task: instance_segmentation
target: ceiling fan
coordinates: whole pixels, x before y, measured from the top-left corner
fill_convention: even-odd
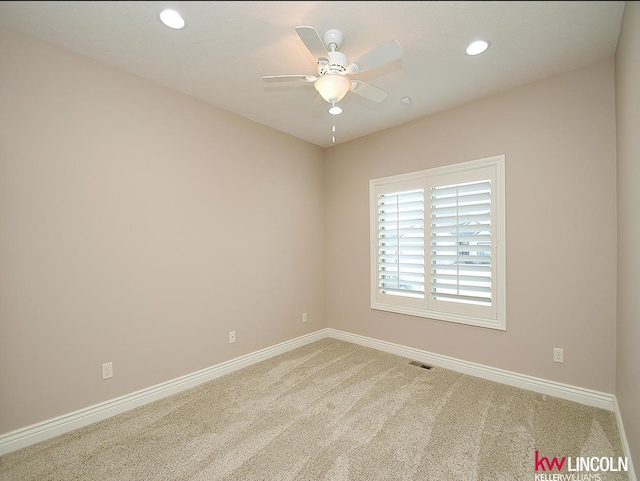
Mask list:
[[[306,47],[317,58],[317,73],[313,75],[274,75],[262,77],[265,82],[300,80],[308,83],[312,83],[322,98],[332,105],[330,113],[337,114],[343,111],[336,104],[350,91],[375,102],[382,102],[387,97],[388,92],[378,87],[359,80],[352,80],[348,76],[376,68],[403,56],[403,50],[399,42],[395,40],[369,51],[350,63],[346,55],[338,50],[342,45],[344,40],[343,33],[336,29],[327,30],[321,37],[313,26],[297,26],[295,30]]]

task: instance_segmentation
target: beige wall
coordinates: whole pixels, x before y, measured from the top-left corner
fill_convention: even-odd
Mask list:
[[[134,76],[6,29],[0,30],[0,374],[0,434],[142,389],[325,327],[324,296],[324,252],[323,149],[314,146]],[[102,382],[101,363],[113,361],[115,378]],[[236,330],[237,343],[228,344],[228,331]],[[301,323],[302,312],[309,313],[309,323]]]
[[[326,196],[327,318],[329,327],[457,358],[613,394],[615,378],[616,255],[616,201],[614,79],[613,58],[503,94],[481,100],[329,149],[325,161]],[[372,310],[369,306],[369,244],[368,179],[496,155],[506,154],[507,332]],[[564,348],[564,365],[552,362],[552,347]]]
[[[625,10],[615,60],[616,88],[618,207],[618,247],[617,362],[616,395],[619,404],[636,473],[640,471],[640,281],[640,183],[640,2],[626,2]]]

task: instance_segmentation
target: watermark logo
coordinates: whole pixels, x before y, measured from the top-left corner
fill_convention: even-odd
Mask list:
[[[535,471],[545,471],[547,470],[552,471],[555,467],[558,471],[562,470],[564,463],[565,465],[566,457],[562,457],[559,461],[557,457],[553,457],[550,462],[548,457],[540,457],[538,449],[535,452]]]
[[[628,471],[628,461],[626,457],[569,457],[565,456],[561,457],[552,457],[542,456],[536,449],[534,459],[535,481],[601,481],[601,473]]]

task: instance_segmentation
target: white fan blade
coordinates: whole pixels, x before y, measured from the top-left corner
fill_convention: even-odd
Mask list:
[[[355,93],[369,100],[379,103],[385,100],[388,95],[388,92],[380,88],[364,82],[357,80],[353,80],[351,90]]]
[[[314,27],[306,26],[297,26],[295,29],[301,39],[307,48],[316,59],[327,57],[327,51],[322,39]]]
[[[278,75],[274,76],[263,76],[262,79],[266,82],[288,81],[292,80],[296,80],[298,79],[303,80],[306,82],[315,82],[317,79],[317,77],[308,75]]]
[[[351,63],[348,68],[348,73],[353,74],[378,67],[382,65],[402,57],[403,53],[402,47],[398,41],[395,40],[376,48],[363,55]]]

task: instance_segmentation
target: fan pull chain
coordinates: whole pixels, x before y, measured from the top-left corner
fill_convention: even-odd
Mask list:
[[[333,133],[332,137],[332,141],[334,144],[336,140],[335,135],[336,128],[335,127],[335,115],[332,115],[332,133]]]

